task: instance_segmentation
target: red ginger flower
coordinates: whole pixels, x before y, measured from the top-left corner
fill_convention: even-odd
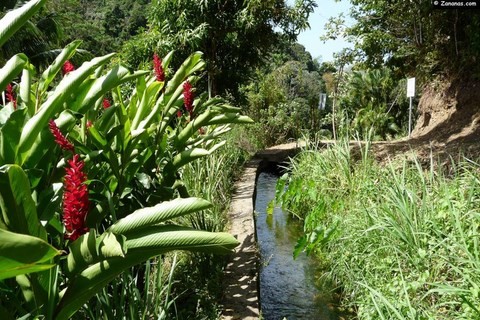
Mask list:
[[[154,70],[156,75],[156,80],[160,82],[166,81],[165,80],[165,73],[162,65],[162,61],[160,57],[155,53],[153,57]]]
[[[64,76],[65,75],[75,70],[75,66],[69,61],[71,60],[66,60],[62,68],[62,72]]]
[[[103,102],[103,107],[104,109],[108,109],[111,105],[110,101],[106,98],[104,98],[102,104]]]
[[[183,92],[185,109],[189,112],[190,116],[191,117],[192,117],[193,109],[193,96],[192,87],[188,80],[183,84]]]
[[[49,128],[55,139],[55,141],[61,148],[62,149],[66,151],[70,151],[74,153],[74,145],[66,139],[66,137],[62,134],[60,130],[54,121],[51,119],[49,122]]]
[[[14,110],[18,109],[17,108],[17,103],[13,90],[13,86],[10,84],[8,84],[6,90],[6,97],[8,101],[13,103]]]
[[[82,235],[88,232],[88,228],[85,223],[85,220],[88,213],[89,206],[88,189],[86,184],[87,178],[86,174],[82,171],[84,166],[84,162],[80,160],[80,156],[76,153],[72,159],[67,161],[68,165],[66,169],[66,173],[64,179],[63,210],[63,222],[67,231],[65,238],[73,241]]]

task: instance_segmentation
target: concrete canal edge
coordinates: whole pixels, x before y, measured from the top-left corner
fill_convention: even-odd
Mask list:
[[[259,319],[260,315],[258,276],[258,266],[259,258],[256,238],[254,214],[255,190],[256,180],[262,169],[272,163],[283,163],[300,151],[301,146],[297,142],[272,147],[259,152],[245,165],[243,173],[235,185],[229,212],[230,227],[229,232],[235,236],[240,243],[231,257],[225,271],[223,309],[222,320],[250,320]]]

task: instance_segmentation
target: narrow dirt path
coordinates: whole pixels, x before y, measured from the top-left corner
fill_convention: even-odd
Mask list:
[[[250,320],[259,319],[260,315],[258,284],[258,254],[255,231],[254,208],[256,179],[262,167],[270,162],[280,163],[286,161],[291,156],[298,152],[300,146],[296,143],[290,143],[273,147],[257,153],[253,159],[248,162],[240,179],[236,183],[229,212],[230,228],[230,233],[234,235],[240,243],[232,255],[231,260],[226,269],[224,285],[224,308],[222,319],[229,320]]]

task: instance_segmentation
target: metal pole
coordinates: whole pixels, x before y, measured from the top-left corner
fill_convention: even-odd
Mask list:
[[[412,97],[410,97],[409,112],[409,128],[408,130],[409,134],[409,138],[411,137],[411,133],[412,129],[411,130],[412,124]]]

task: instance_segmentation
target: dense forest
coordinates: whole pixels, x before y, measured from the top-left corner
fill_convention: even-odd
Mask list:
[[[473,145],[478,138],[479,104],[480,10],[434,8],[431,1],[351,0],[353,24],[347,26],[343,15],[331,18],[317,41],[346,37],[354,46],[336,53],[333,61],[318,61],[296,40],[300,33],[309,28],[308,19],[323,6],[321,1],[247,0],[206,1],[184,0],[29,0],[3,0],[0,7],[0,229],[0,310],[1,319],[72,319],[96,318],[220,319],[222,311],[222,279],[226,258],[220,254],[229,253],[238,243],[229,233],[226,215],[234,182],[244,165],[259,149],[293,140],[315,141],[332,138],[339,143],[325,153],[310,149],[295,160],[281,182],[276,199],[306,225],[296,250],[314,254],[336,273],[330,279],[345,295],[343,307],[363,319],[473,318],[479,315],[478,298],[478,218],[472,215],[478,202],[478,168],[455,166],[453,158],[446,160],[445,172],[434,173],[434,158],[415,160],[388,169],[373,162],[368,150],[371,141],[400,142],[404,149],[416,143],[430,148],[435,142]],[[408,141],[409,102],[406,96],[406,78],[417,78],[415,128]],[[376,267],[395,270],[386,286],[372,287],[382,274]],[[366,142],[356,154],[349,152],[349,139]],[[327,95],[326,107],[319,108],[320,92]],[[354,276],[365,274],[364,264],[372,278],[359,280]],[[394,255],[386,247],[398,242]],[[450,249],[460,253],[457,258],[446,254]],[[439,285],[442,272],[449,286]],[[368,232],[381,230],[371,238],[363,238]],[[432,163],[429,173],[422,169],[424,163]],[[393,230],[391,239],[382,230]],[[406,296],[393,303],[392,296]],[[411,203],[422,204],[417,211]]]

